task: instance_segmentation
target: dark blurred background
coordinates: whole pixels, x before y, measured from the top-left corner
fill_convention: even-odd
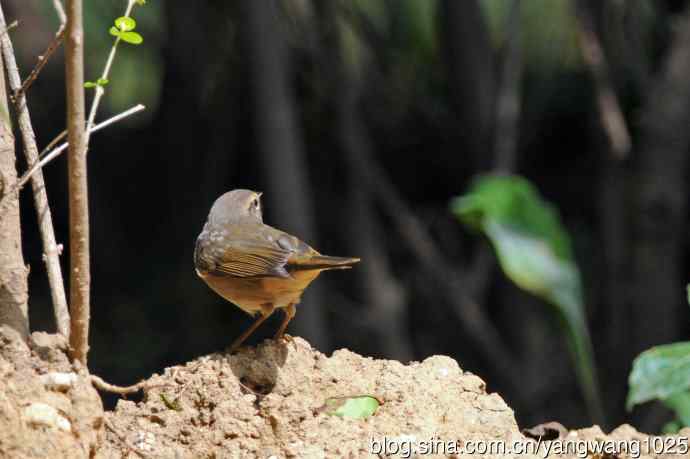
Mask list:
[[[193,272],[192,251],[213,200],[228,189],[247,188],[264,191],[265,221],[295,234],[329,255],[359,255],[364,261],[351,271],[324,274],[306,295],[290,330],[326,354],[343,346],[365,355],[409,361],[445,353],[487,381],[488,388],[504,396],[523,427],[555,419],[572,428],[590,424],[554,309],[514,286],[501,272],[486,241],[467,230],[449,212],[449,200],[465,191],[474,175],[494,171],[523,174],[558,208],[570,233],[584,279],[589,317],[609,427],[626,421],[653,432],[671,416],[658,406],[625,413],[624,402],[632,359],[649,346],[686,339],[690,324],[684,286],[688,278],[687,179],[690,132],[690,19],[687,2],[664,0],[398,0],[170,1],[151,0],[132,11],[143,46],[120,45],[99,120],[142,102],[148,110],[93,136],[89,155],[93,285],[90,369],[113,383],[130,384],[162,369],[226,347],[252,320],[211,291]],[[21,23],[11,33],[24,77],[55,34],[58,22],[49,0],[8,0],[7,20]],[[65,127],[63,57],[59,50],[27,94],[40,146],[44,146]],[[30,266],[30,305],[33,330],[55,330],[30,190],[22,193],[25,256]],[[113,40],[107,30],[124,11],[127,1],[85,2],[87,80],[98,78]],[[58,239],[67,245],[66,159],[62,157],[45,170]],[[250,342],[271,336],[280,319],[274,316]],[[68,246],[62,266],[67,273]]]

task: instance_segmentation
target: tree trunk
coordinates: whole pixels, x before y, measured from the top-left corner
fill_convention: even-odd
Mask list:
[[[486,147],[491,144],[491,137],[494,118],[495,76],[492,50],[480,4],[475,0],[464,1],[450,0],[442,0],[441,5],[440,18],[442,30],[443,47],[445,52],[449,87],[453,105],[457,115],[460,128],[458,132],[458,141],[463,158],[472,158],[475,163],[474,169],[484,170],[490,167],[490,157],[486,153]]]
[[[683,254],[687,200],[686,176],[690,143],[690,85],[687,80],[690,73],[690,14],[688,14],[678,30],[678,34],[670,51],[663,69],[648,98],[642,121],[641,142],[638,152],[636,167],[638,174],[637,192],[634,197],[633,247],[634,253],[633,305],[632,311],[637,329],[633,339],[640,350],[659,344],[666,343],[679,338],[683,321],[681,316],[685,293],[684,289]]]
[[[69,148],[68,153],[70,245],[70,311],[71,315],[70,348],[70,356],[86,367],[89,347],[90,295],[90,259],[87,166],[87,156],[88,136],[85,130],[85,113],[83,65],[84,40],[82,6],[81,0],[66,0],[67,22],[65,45],[65,76],[67,97],[67,124]]]
[[[266,186],[266,207],[276,225],[313,245],[316,234],[312,208],[311,189],[308,182],[306,162],[295,115],[295,104],[289,84],[288,51],[283,25],[279,18],[280,11],[276,2],[259,2],[255,0],[243,0],[240,4],[240,15],[243,27],[245,56],[248,65],[251,84],[255,133],[258,143],[259,161]],[[322,349],[328,348],[328,344],[319,285],[318,283],[308,290],[294,324],[297,333],[307,337],[316,346]]]
[[[690,142],[690,85],[687,80],[690,75],[690,12],[680,24],[662,70],[652,88],[643,111],[640,145],[637,152],[636,165],[637,181],[633,199],[632,244],[633,250],[630,295],[632,326],[631,334],[634,347],[628,351],[635,354],[652,346],[680,340],[687,319],[684,286],[686,282],[683,260],[686,235],[687,201],[688,191],[686,180]]]
[[[26,338],[29,332],[28,309],[28,270],[25,266],[22,251],[19,200],[17,195],[8,198],[0,210],[0,325],[7,325],[19,332],[22,337]],[[2,59],[0,59],[0,202],[5,193],[9,192],[17,178],[15,148],[15,143],[9,116],[9,111],[5,80],[5,73]]]

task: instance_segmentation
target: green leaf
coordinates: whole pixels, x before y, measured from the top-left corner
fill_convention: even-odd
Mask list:
[[[141,6],[145,5],[146,4],[146,0],[136,0],[136,3]]]
[[[164,393],[160,393],[160,396],[161,400],[168,409],[176,411],[181,411],[182,409],[179,404],[177,400],[170,400]]]
[[[122,40],[126,42],[131,44],[138,45],[142,43],[143,41],[143,37],[139,34],[136,32],[122,32],[119,36]]]
[[[685,426],[690,426],[690,392],[684,391],[671,396],[662,402],[675,412],[677,419]]]
[[[569,235],[563,226],[555,208],[541,197],[535,187],[527,180],[519,176],[487,175],[476,179],[469,192],[451,202],[452,211],[462,222],[487,236],[494,248],[500,265],[505,274],[519,287],[545,300],[554,306],[564,322],[577,375],[591,414],[598,421],[602,420],[601,406],[590,337],[584,314],[584,301],[580,273],[573,256]]]
[[[114,36],[118,37],[122,37],[121,36],[123,32],[114,26],[111,26],[109,30],[109,33]]]
[[[114,21],[115,25],[120,31],[124,32],[133,31],[136,27],[136,22],[133,18],[124,16],[123,17],[119,17]]]
[[[372,416],[376,411],[380,404],[377,398],[365,395],[364,396],[344,397],[335,397],[327,399],[322,410],[328,414],[350,419],[363,419]]]
[[[680,422],[676,421],[670,421],[663,425],[661,429],[662,434],[669,435],[676,434],[680,431],[683,426]]]
[[[100,78],[96,81],[86,81],[84,84],[84,88],[94,88],[98,86],[105,86],[109,83],[109,79]]]
[[[690,387],[690,342],[681,342],[672,344],[654,347],[640,354],[633,362],[633,368],[629,377],[629,391],[626,403],[627,410],[632,409],[635,405],[656,399],[669,403],[673,409],[684,410],[683,406],[687,404],[688,410],[687,412],[690,416],[690,399],[686,399],[678,394],[685,394]]]

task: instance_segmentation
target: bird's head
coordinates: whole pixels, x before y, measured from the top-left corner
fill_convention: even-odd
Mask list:
[[[215,224],[220,224],[246,222],[257,222],[262,223],[262,211],[260,198],[263,193],[242,189],[237,189],[228,192],[220,196],[214,203],[209,214],[208,221]]]

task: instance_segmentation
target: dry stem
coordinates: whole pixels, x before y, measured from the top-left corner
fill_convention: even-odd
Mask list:
[[[66,56],[65,62],[67,103],[67,125],[69,146],[68,157],[69,221],[70,237],[70,310],[72,318],[70,341],[70,355],[72,359],[77,360],[87,367],[88,341],[90,313],[90,273],[89,228],[87,174],[84,87],[84,69],[83,60],[84,44],[82,0],[67,0],[67,21],[65,46]]]
[[[17,181],[9,192],[0,201],[0,216],[4,210],[5,199],[10,195],[19,192],[34,173],[41,169],[60,155],[63,151],[67,149],[69,144],[66,142],[61,144],[57,147],[53,148],[68,132],[63,130],[58,136],[49,143],[39,156],[39,161],[31,166]],[[94,133],[114,123],[145,109],[145,105],[139,104],[131,108],[100,123],[94,126],[89,132]]]
[[[31,179],[40,232],[42,239],[46,265],[57,328],[58,332],[69,337],[70,329],[70,322],[62,274],[59,260],[58,247],[56,242],[43,174],[39,170]],[[22,136],[27,164],[34,164],[38,159],[38,150],[25,95],[20,93],[15,102],[18,114],[18,124]],[[0,37],[2,52],[8,76],[9,88],[15,92],[21,87],[21,80],[18,70],[11,40],[8,34],[4,33]],[[6,22],[2,8],[0,5],[0,29],[6,29]]]

